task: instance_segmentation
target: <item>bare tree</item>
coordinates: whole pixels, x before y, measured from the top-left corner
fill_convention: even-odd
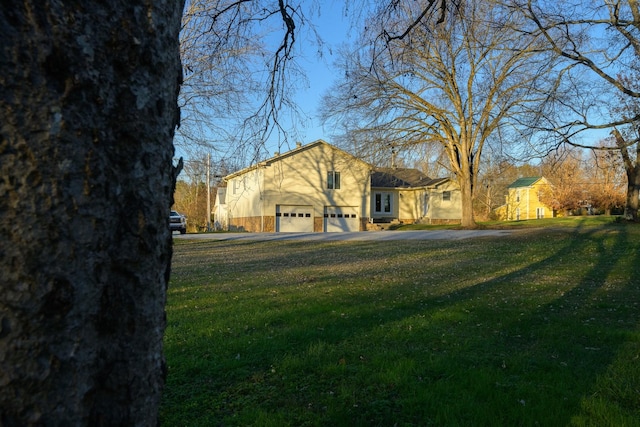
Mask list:
[[[626,194],[630,193],[626,191],[625,167],[619,151],[611,150],[592,150],[589,164],[587,168],[588,180],[590,184],[590,192],[594,207],[607,215],[611,215],[613,209],[623,208],[626,203]],[[613,145],[610,141],[602,141],[600,145],[603,147],[609,147]]]
[[[638,221],[638,198],[640,191],[640,163],[633,151],[638,152],[638,136],[635,130],[640,119],[640,110],[636,106],[640,97],[640,87],[637,83],[637,76],[640,69],[640,6],[636,0],[593,0],[588,2],[572,0],[553,2],[528,0],[511,2],[534,25],[532,30],[543,37],[546,42],[546,47],[564,61],[565,66],[558,68],[564,85],[573,89],[573,97],[557,104],[562,114],[547,121],[547,130],[559,137],[558,142],[599,149],[620,150],[625,165],[628,182],[627,204],[625,210],[625,219]],[[593,144],[586,144],[579,140],[580,135],[593,130],[610,130],[614,136],[612,145],[603,147],[597,145],[601,138],[593,138]]]
[[[180,178],[177,183],[174,198],[175,201],[174,208],[187,217],[188,231],[191,232],[205,229],[209,218],[207,212],[207,198],[213,196],[207,192],[207,155],[202,155],[197,159],[192,159],[184,162],[184,168]]]
[[[176,144],[189,153],[204,149],[227,149],[229,144],[237,139],[238,124],[252,113],[253,104],[250,98],[251,92],[257,90],[258,83],[251,71],[253,57],[263,52],[259,37],[252,37],[244,31],[237,31],[234,20],[238,20],[238,14],[228,9],[240,7],[241,3],[206,0],[189,0],[185,7],[180,34],[180,47],[184,78],[179,98],[179,105],[181,112],[181,123],[176,136]]]
[[[547,156],[544,160],[541,166],[542,173],[552,185],[543,189],[540,196],[540,200],[554,210],[562,212],[566,215],[570,215],[583,207],[590,205],[590,184],[587,179],[585,166],[582,157],[582,150],[570,146],[561,148]]]
[[[414,147],[405,154],[408,163],[412,166],[420,170],[426,175],[433,178],[440,177],[447,177],[451,175],[449,164],[446,153],[441,145],[431,144],[421,144]]]
[[[640,137],[637,128],[629,127],[626,131],[627,138],[617,128],[612,131],[616,145],[620,151],[621,156],[625,169],[627,180],[627,184],[626,199],[624,215],[625,219],[633,221],[638,221],[638,214],[640,191]]]
[[[174,130],[178,120],[177,97],[181,76],[178,40],[182,1],[107,0],[76,2],[36,2],[26,0],[0,6],[2,93],[0,100],[0,231],[0,424],[4,426],[156,426],[165,369],[161,350],[165,320],[164,304],[171,260],[171,239],[168,228],[168,217],[177,171],[172,165]]]
[[[247,162],[254,161],[265,154],[265,141],[275,134],[286,143],[290,130],[285,128],[281,117],[282,111],[290,111],[294,117],[299,111],[292,99],[298,84],[305,79],[294,58],[296,43],[302,24],[311,32],[314,26],[306,22],[301,6],[296,2],[281,0],[187,0],[180,37],[184,73],[185,77],[179,100],[182,119],[176,142],[185,152],[194,153],[205,148],[219,158],[246,158]]]
[[[353,139],[365,145],[374,140],[365,136],[372,132],[384,135],[383,144],[373,149],[381,150],[400,150],[420,144],[438,144],[444,148],[451,171],[456,177],[462,191],[462,226],[474,228],[473,200],[483,149],[490,138],[521,138],[527,119],[542,108],[553,86],[545,77],[553,65],[549,56],[540,55],[537,38],[524,37],[513,29],[523,22],[493,1],[459,3],[444,22],[419,22],[403,37],[389,38],[387,48],[381,50],[365,41],[360,51],[347,53],[343,66],[344,78],[337,83],[325,100],[324,117],[337,123],[345,121],[359,125],[350,132],[361,136]],[[423,10],[422,3],[402,4],[396,6],[402,9],[402,22],[416,22]]]
[[[298,134],[296,128],[286,128],[288,122],[301,123],[306,113],[300,111],[293,98],[298,88],[306,83],[306,78],[294,57],[302,54],[295,41],[305,36],[305,49],[310,50],[307,41],[311,40],[318,52],[323,52],[324,42],[313,26],[312,18],[326,7],[336,7],[314,0],[303,2],[280,0],[187,0],[181,33],[181,52],[184,65],[184,82],[179,100],[182,118],[175,144],[190,155],[204,147],[221,159],[245,158],[245,164],[267,155],[265,141],[276,138],[279,144],[285,145]],[[399,2],[395,0],[381,0],[376,2],[344,1],[343,13],[352,17],[355,26],[359,26],[366,13],[376,17],[376,27],[379,32],[378,40],[382,46],[390,41],[406,37],[421,20],[436,19],[443,21],[446,15],[447,6],[456,4],[457,0],[428,0],[416,22],[407,23],[405,27],[394,25]]]

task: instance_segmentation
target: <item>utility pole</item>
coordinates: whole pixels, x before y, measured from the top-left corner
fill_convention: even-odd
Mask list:
[[[211,197],[210,168],[210,153],[208,153],[207,158],[207,175],[206,179],[207,185],[207,209],[206,226],[207,232],[211,232],[211,226],[210,222],[211,214]]]

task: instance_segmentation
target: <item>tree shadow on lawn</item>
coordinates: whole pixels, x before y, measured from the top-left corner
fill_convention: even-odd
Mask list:
[[[523,419],[562,425],[571,423],[570,414],[580,414],[582,402],[636,326],[630,301],[618,299],[628,294],[625,284],[606,282],[617,265],[616,247],[626,247],[628,237],[622,230],[614,235],[614,243],[605,243],[598,230],[578,230],[549,256],[483,282],[466,278],[465,269],[458,267],[451,278],[466,282],[448,293],[433,293],[420,277],[403,277],[394,282],[387,272],[377,275],[390,283],[348,292],[353,277],[328,269],[332,262],[323,256],[328,247],[301,244],[295,249],[310,252],[313,266],[325,266],[325,274],[313,274],[311,286],[328,286],[327,299],[318,303],[316,293],[293,290],[299,301],[276,296],[225,338],[228,344],[217,357],[224,362],[210,365],[195,382],[201,382],[202,394],[219,393],[218,408],[203,409],[203,413],[214,410],[216,418],[237,415],[248,404],[258,411],[277,413],[280,406],[285,411],[299,410],[289,422],[293,424],[313,419],[325,422],[349,420],[356,424],[400,422],[419,423],[429,420],[433,422],[518,424]],[[580,262],[586,270],[573,287],[555,282],[549,271],[566,267],[567,262]],[[415,245],[403,256],[410,257],[430,248],[443,247],[453,257],[459,245]],[[274,270],[292,265],[273,254],[261,258],[260,263],[273,256]],[[260,266],[253,260],[239,267],[246,273]],[[513,238],[514,249],[527,244],[519,238]],[[301,285],[285,281],[280,290]],[[352,251],[367,250],[368,242]],[[490,414],[477,409],[483,406],[491,408]],[[339,289],[326,283],[343,283]],[[382,252],[376,262],[384,263]],[[584,254],[593,248],[592,258]]]
[[[576,230],[566,246],[557,250],[546,258],[517,271],[451,294],[452,306],[463,304],[469,313],[468,323],[478,322],[476,339],[485,341],[482,347],[493,349],[491,353],[477,356],[470,352],[456,358],[459,363],[468,363],[470,376],[476,378],[471,384],[477,392],[474,404],[482,404],[492,398],[496,406],[505,405],[504,411],[497,412],[493,420],[499,424],[514,424],[522,420],[512,418],[517,412],[509,411],[507,406],[521,405],[521,418],[543,425],[568,425],[575,421],[571,414],[579,414],[586,398],[594,393],[595,384],[615,358],[617,351],[637,334],[636,325],[637,300],[632,295],[638,296],[637,287],[631,281],[637,268],[621,280],[613,278],[620,254],[615,248],[629,248],[628,235],[623,231],[613,231],[612,242],[607,243],[597,230],[584,231]],[[592,422],[594,416],[614,416],[598,420],[608,425],[627,425],[639,415],[637,406],[627,404],[624,410],[592,415],[587,424]],[[555,282],[553,277],[539,272],[565,268],[567,262],[583,267],[585,273],[575,275],[575,285],[568,288],[565,283]],[[495,310],[505,313],[504,321],[483,323],[483,318],[495,319]],[[490,294],[496,295],[496,304],[492,307],[485,304]],[[550,299],[548,291],[557,286],[556,297]],[[484,376],[472,371],[478,369],[486,371]],[[486,391],[493,389],[495,394],[487,397]],[[594,249],[590,257],[586,255],[589,249]],[[558,280],[566,280],[566,276],[559,275]],[[507,287],[513,287],[512,296]]]
[[[640,321],[638,315],[640,308],[640,250],[636,236],[631,246],[629,235],[621,232],[615,244],[608,250],[600,241],[597,248],[599,262],[594,265],[585,276],[581,287],[576,289],[566,296],[568,301],[576,300],[585,304],[577,309],[583,320],[584,329],[581,344],[585,345],[583,352],[593,352],[595,360],[599,354],[603,367],[597,372],[590,388],[584,392],[580,404],[580,408],[571,421],[577,425],[640,425]],[[621,248],[627,248],[633,255],[620,258],[623,253]],[[616,276],[619,270],[628,271],[626,276]],[[607,262],[614,258],[616,262]],[[607,252],[613,255],[607,257]]]

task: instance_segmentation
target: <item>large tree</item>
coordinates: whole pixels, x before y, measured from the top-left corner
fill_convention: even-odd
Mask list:
[[[256,161],[272,153],[264,143],[286,145],[300,137],[300,129],[308,118],[295,101],[294,96],[299,88],[309,86],[304,73],[298,65],[298,60],[309,55],[324,56],[330,49],[314,26],[313,19],[320,16],[328,7],[339,8],[336,4],[327,4],[317,0],[188,0],[185,9],[180,37],[184,74],[184,83],[179,99],[181,111],[181,125],[176,134],[176,145],[190,156],[203,149],[224,161],[241,159],[244,163]],[[343,15],[351,17],[354,27],[360,27],[362,18],[370,13],[376,17],[377,25],[382,39],[403,37],[411,32],[416,22],[390,28],[399,2],[395,0],[381,0],[364,2],[360,0],[346,0],[342,5]],[[447,4],[455,4],[459,0],[426,0],[417,21],[430,19],[445,20]]]
[[[178,121],[177,98],[181,73],[178,43],[182,1],[113,0],[54,2],[25,1],[2,4],[0,11],[0,59],[2,90],[0,101],[0,278],[0,425],[105,426],[155,425],[164,375],[162,343],[165,320],[164,304],[171,257],[171,239],[167,224],[176,172],[172,164],[174,129]]]
[[[483,151],[489,139],[514,138],[521,142],[526,120],[536,116],[531,112],[540,111],[551,89],[545,77],[552,64],[548,56],[539,55],[536,38],[524,37],[513,29],[521,24],[517,17],[492,1],[462,1],[457,3],[444,22],[432,20],[418,21],[424,3],[403,3],[396,6],[402,11],[395,24],[402,29],[415,22],[410,32],[400,37],[387,37],[383,49],[378,43],[370,44],[371,37],[365,34],[365,48],[346,54],[344,62],[344,77],[333,89],[324,106],[325,117],[338,122],[356,123],[349,132],[360,135],[350,139],[370,149],[400,151],[418,144],[439,144],[445,151],[450,169],[460,186],[462,195],[462,226],[474,228],[473,201]],[[378,39],[379,30],[373,27],[373,35]]]
[[[631,126],[635,123],[631,123],[627,128],[625,134],[629,136],[625,137],[617,128],[612,131],[616,147],[619,149],[624,166],[627,180],[627,186],[625,200],[624,218],[630,221],[638,221],[639,217],[638,213],[640,193],[640,136],[637,128],[638,124]]]
[[[533,31],[542,36],[548,49],[564,61],[564,66],[558,68],[563,84],[572,90],[574,96],[557,105],[562,114],[548,118],[546,130],[556,134],[559,142],[597,149],[616,150],[621,153],[628,179],[628,191],[624,217],[630,220],[638,221],[638,199],[640,192],[640,158],[635,154],[640,151],[639,136],[636,130],[640,121],[640,88],[637,77],[640,72],[640,4],[635,0],[565,0],[554,2],[530,0],[509,1],[534,27]],[[593,144],[583,142],[580,135],[603,130],[612,131],[611,145],[603,147],[599,144],[602,138],[592,137]]]
[[[611,215],[613,210],[625,207],[626,198],[625,171],[624,163],[620,158],[622,156],[620,152],[608,150],[593,150],[589,160],[588,171],[588,175],[590,182],[590,188],[591,200],[595,209],[597,209],[607,215]],[[610,142],[602,141],[601,146],[610,146]]]

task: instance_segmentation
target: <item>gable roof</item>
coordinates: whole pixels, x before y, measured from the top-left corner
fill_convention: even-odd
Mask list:
[[[372,174],[371,183],[371,187],[394,188],[408,188],[434,186],[444,182],[448,180],[448,178],[442,178],[434,179],[430,178],[417,169],[403,168],[376,168]]]
[[[305,145],[299,145],[295,148],[282,154],[277,154],[270,158],[225,176],[224,179],[226,181],[259,168],[268,166],[283,159],[313,148],[320,145],[323,145],[337,152],[343,156],[366,165],[371,169],[371,186],[379,188],[405,188],[428,187],[434,187],[445,182],[449,181],[449,178],[439,178],[433,179],[427,176],[417,169],[407,168],[377,168],[363,160],[320,139]]]
[[[520,178],[515,181],[506,188],[514,188],[529,187],[536,183],[538,181],[542,179],[541,175],[536,177],[526,177]]]
[[[349,153],[334,146],[321,139],[315,141],[305,145],[299,145],[295,148],[282,154],[277,153],[277,154],[270,158],[245,168],[232,173],[224,177],[225,181],[238,176],[244,174],[260,167],[270,166],[272,164],[285,158],[290,157],[299,153],[310,149],[320,145],[324,145],[346,157],[371,166],[366,162]]]

